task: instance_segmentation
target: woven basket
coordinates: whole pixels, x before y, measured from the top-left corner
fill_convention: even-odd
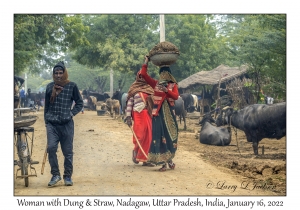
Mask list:
[[[31,115],[29,116],[23,116],[14,118],[14,128],[26,127],[30,126],[34,124],[38,118],[37,116]]]
[[[150,61],[155,65],[158,66],[162,66],[166,65],[168,66],[176,62],[178,58],[179,54],[178,53],[166,52],[160,52],[162,53],[158,53],[150,57]]]

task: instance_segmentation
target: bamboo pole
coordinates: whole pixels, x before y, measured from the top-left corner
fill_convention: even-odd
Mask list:
[[[148,156],[147,156],[139,142],[139,141],[136,135],[131,126],[130,127],[130,128],[134,136],[139,147],[146,158],[148,159]]]

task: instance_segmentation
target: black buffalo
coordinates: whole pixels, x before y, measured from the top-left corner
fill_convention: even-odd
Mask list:
[[[89,96],[93,96],[96,97],[97,101],[104,101],[109,98],[111,97],[106,93],[102,94],[97,92],[87,90],[83,90],[82,93],[83,96],[86,96],[87,99]]]
[[[181,118],[183,118],[184,125],[184,129],[185,131],[187,127],[186,126],[186,111],[184,107],[184,102],[182,98],[180,97],[179,96],[177,100],[175,100],[175,115],[178,116],[179,116],[180,122],[181,125]]]
[[[253,149],[255,155],[258,155],[258,143],[264,138],[272,138],[280,139],[286,135],[286,102],[279,103],[270,105],[262,104],[256,104],[250,105],[238,111],[234,111],[232,108],[228,108],[222,111],[220,116],[217,121],[217,126],[230,123],[235,127],[239,129],[244,131],[248,142],[252,142]]]
[[[121,102],[121,99],[124,92],[119,91],[115,91],[117,92],[114,92],[111,98],[116,100],[120,100],[118,101]]]
[[[182,93],[184,94],[180,94],[180,96],[183,100],[184,102],[184,107],[186,111],[191,113],[192,112],[195,110],[194,101],[194,99],[192,95],[187,93]]]
[[[208,113],[204,115],[202,119],[199,123],[201,126],[200,135],[199,139],[200,143],[204,144],[220,146],[225,146],[230,144],[231,140],[231,131],[230,127],[224,128],[226,127],[217,127],[211,124],[215,122],[210,113]]]

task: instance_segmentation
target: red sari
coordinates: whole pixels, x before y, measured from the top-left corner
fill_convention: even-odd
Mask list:
[[[132,112],[132,116],[134,121],[133,127],[133,131],[134,131],[137,137],[142,148],[147,156],[148,156],[148,151],[149,151],[152,139],[152,119],[149,115],[147,109],[145,109],[140,112],[134,111]],[[133,137],[134,150],[136,153],[136,160],[139,162],[147,162],[147,159],[141,150],[134,136]]]

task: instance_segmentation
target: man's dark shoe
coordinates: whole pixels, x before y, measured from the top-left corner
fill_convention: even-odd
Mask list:
[[[53,175],[49,183],[48,182],[48,186],[54,186],[57,182],[61,180],[61,177],[58,175]]]
[[[64,178],[64,182],[66,186],[72,186],[73,184],[71,177],[67,176],[65,177]]]

